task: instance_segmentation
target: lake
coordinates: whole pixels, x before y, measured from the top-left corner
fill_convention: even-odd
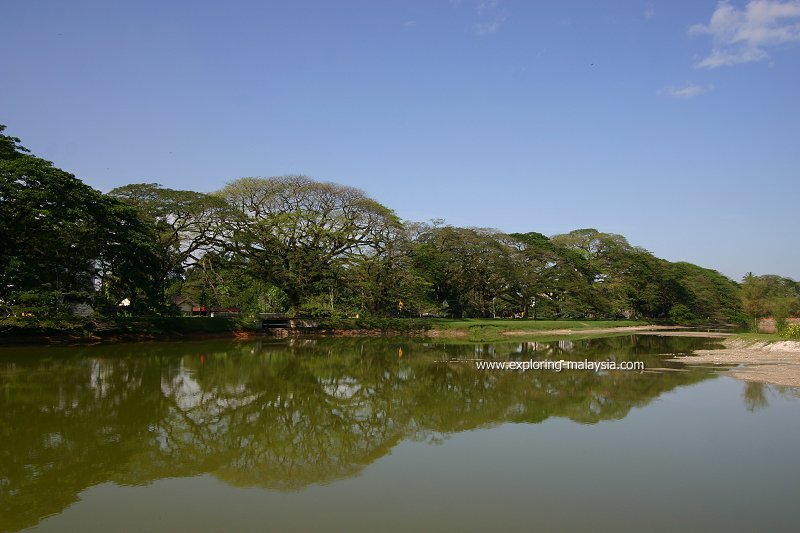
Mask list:
[[[0,349],[0,531],[300,531],[464,531],[509,530],[674,531],[679,530],[796,531],[800,520],[800,396],[799,390],[738,381],[720,374],[720,369],[663,362],[664,356],[713,346],[716,340],[634,335],[542,343],[452,344],[388,338],[309,338],[126,344],[79,347],[21,347]],[[647,371],[540,371],[476,370],[473,359],[504,361],[554,360],[643,361]]]

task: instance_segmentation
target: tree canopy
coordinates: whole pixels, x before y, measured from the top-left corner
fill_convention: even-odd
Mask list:
[[[786,315],[800,311],[797,282],[776,276],[746,277],[742,286],[715,271],[687,263],[671,263],[629,243],[625,237],[588,228],[550,237],[534,231],[510,234],[493,229],[455,227],[436,221],[421,223],[401,221],[392,210],[357,189],[298,175],[240,178],[211,193],[170,189],[155,183],[128,184],[103,194],[51,163],[30,154],[15,137],[5,136],[0,126],[0,268],[0,297],[4,306],[60,309],[66,299],[98,301],[112,311],[123,298],[132,301],[141,312],[172,313],[170,297],[180,297],[199,306],[240,308],[248,312],[282,312],[335,316],[365,314],[389,316],[436,315],[463,317],[606,318],[657,318],[675,321],[742,322],[744,316]]]
[[[53,166],[50,162],[28,154],[19,145],[17,139],[0,135],[0,239],[3,245],[0,251],[0,299],[7,301],[29,301],[38,306],[57,308],[65,303],[65,297],[87,298],[99,296],[109,301],[125,297],[149,306],[153,299],[152,270],[154,262],[151,228],[141,222],[133,209],[91,188],[72,175]]]

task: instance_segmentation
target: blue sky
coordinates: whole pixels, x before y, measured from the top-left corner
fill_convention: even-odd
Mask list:
[[[217,2],[32,1],[3,3],[0,20],[0,121],[30,149],[103,191],[128,183],[157,182],[169,187],[212,191],[239,177],[299,173],[360,188],[411,221],[441,218],[452,224],[554,234],[588,226],[620,234],[665,259],[690,261],[739,279],[745,272],[777,273],[800,279],[798,192],[800,183],[800,1],[527,1],[497,0]]]

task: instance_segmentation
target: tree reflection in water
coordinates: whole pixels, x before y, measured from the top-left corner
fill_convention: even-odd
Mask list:
[[[76,348],[13,349],[0,354],[0,531],[10,531],[30,526],[75,502],[82,489],[107,481],[127,485],[144,484],[163,478],[209,473],[235,486],[258,486],[283,492],[358,474],[362,468],[383,456],[401,440],[412,439],[439,442],[450,433],[509,422],[537,423],[556,416],[587,424],[624,417],[634,407],[646,405],[664,392],[714,376],[702,371],[653,373],[623,372],[532,372],[476,371],[472,365],[435,363],[449,358],[643,360],[648,367],[664,366],[657,354],[689,351],[704,340],[632,336],[591,340],[487,345],[440,344],[384,339],[296,339],[284,341],[147,344]],[[756,408],[759,395],[750,392],[745,399]]]

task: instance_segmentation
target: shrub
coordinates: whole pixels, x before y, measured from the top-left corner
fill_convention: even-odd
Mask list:
[[[792,324],[785,327],[780,333],[782,337],[789,339],[800,339],[800,324]]]
[[[730,323],[738,326],[742,326],[747,327],[753,324],[753,319],[743,311],[739,310],[734,310],[728,313],[727,318]]]
[[[670,309],[669,314],[670,320],[676,323],[680,324],[684,324],[689,323],[697,319],[694,314],[686,305],[682,304],[677,304]]]

